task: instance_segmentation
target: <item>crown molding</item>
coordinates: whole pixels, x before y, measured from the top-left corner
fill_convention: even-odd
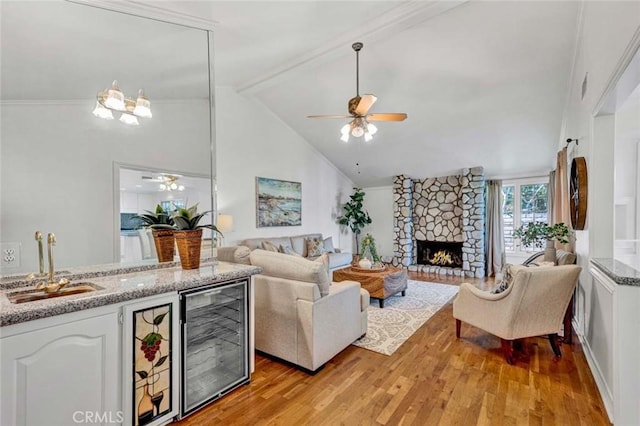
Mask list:
[[[404,2],[365,24],[344,33],[328,41],[321,46],[310,50],[257,77],[237,85],[238,93],[254,94],[290,78],[295,75],[317,67],[332,60],[343,56],[348,52],[342,48],[356,40],[364,40],[368,42],[388,38],[421,23],[444,13],[468,2],[469,0],[432,1],[426,2],[422,0],[413,0]]]
[[[141,1],[133,0],[123,1],[125,0],[64,0],[69,2],[132,15],[184,26],[202,30],[212,30],[220,22],[213,20],[200,17],[168,9],[157,6],[162,2],[154,2],[153,5]]]

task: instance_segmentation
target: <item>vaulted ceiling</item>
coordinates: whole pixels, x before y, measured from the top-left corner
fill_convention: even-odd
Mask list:
[[[234,86],[242,95],[255,97],[362,187],[389,184],[393,175],[406,174],[416,177],[438,176],[456,173],[463,167],[484,166],[487,176],[520,176],[544,174],[553,168],[567,95],[575,43],[579,3],[546,1],[394,2],[365,1],[353,2],[214,2],[209,4],[211,16],[220,23],[216,26],[216,75],[218,84]],[[343,114],[347,112],[347,102],[355,93],[355,55],[351,48],[353,41],[363,41],[364,47],[360,54],[360,92],[379,96],[371,112],[407,112],[408,120],[397,123],[378,123],[378,132],[371,143],[365,144],[362,138],[341,142],[339,129],[349,120],[312,120],[305,117],[309,114]]]
[[[579,2],[567,1],[269,1],[146,1],[130,2],[194,17],[214,25],[216,85],[234,87],[240,95],[255,98],[359,185],[366,187],[390,184],[393,174],[427,177],[454,174],[464,167],[483,166],[488,177],[543,175],[553,167],[568,92],[577,28]],[[366,144],[362,138],[351,138],[349,143],[340,142],[340,129],[348,120],[310,120],[306,114],[346,114],[348,100],[355,95],[355,56],[350,46],[355,40],[365,43],[360,55],[360,93],[374,93],[379,99],[370,112],[407,112],[407,121],[379,123],[373,142]],[[133,34],[144,34],[129,25],[126,33],[110,34],[96,26],[87,39],[99,54],[101,44],[112,38],[120,43],[141,42]],[[167,57],[185,53],[170,50],[171,38],[188,37],[175,31],[162,40],[167,46]],[[84,94],[102,87],[81,87]],[[158,83],[166,83],[167,75],[158,74]],[[13,72],[33,72],[34,66]],[[166,93],[167,98],[180,94]],[[74,25],[87,25],[76,20]]]

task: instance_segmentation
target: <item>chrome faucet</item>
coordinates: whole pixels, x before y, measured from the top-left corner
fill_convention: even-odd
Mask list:
[[[54,272],[53,249],[54,244],[55,246],[56,240],[54,233],[49,233],[47,237],[48,249],[48,257],[49,267],[48,282],[41,282],[36,285],[36,289],[43,290],[48,293],[52,293],[56,292],[60,290],[70,282],[68,279],[64,278],[60,279],[58,283],[54,281]]]

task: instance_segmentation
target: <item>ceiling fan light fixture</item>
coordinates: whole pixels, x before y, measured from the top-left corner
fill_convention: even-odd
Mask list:
[[[359,124],[358,126],[354,126],[352,130],[351,131],[352,136],[357,137],[361,137],[365,134],[365,130]]]
[[[359,53],[363,46],[361,42],[352,43],[352,48],[356,54],[356,96],[348,100],[347,108],[349,115],[309,115],[308,118],[337,119],[351,118],[352,120],[341,128],[342,137],[340,139],[347,143],[349,139],[349,133],[355,137],[360,137],[364,136],[365,142],[369,142],[373,139],[373,135],[377,133],[377,127],[369,123],[369,120],[376,121],[402,121],[407,118],[407,114],[403,113],[369,113],[371,106],[376,102],[377,98],[374,94],[364,94],[361,96],[359,90]]]

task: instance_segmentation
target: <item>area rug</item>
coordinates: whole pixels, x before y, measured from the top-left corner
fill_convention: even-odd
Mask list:
[[[385,300],[383,309],[379,309],[379,303],[377,299],[371,299],[371,303],[368,309],[368,330],[366,336],[354,342],[354,345],[386,355],[390,355],[400,347],[408,338],[442,307],[456,295],[459,286],[409,280],[406,294],[403,298],[400,293]]]

